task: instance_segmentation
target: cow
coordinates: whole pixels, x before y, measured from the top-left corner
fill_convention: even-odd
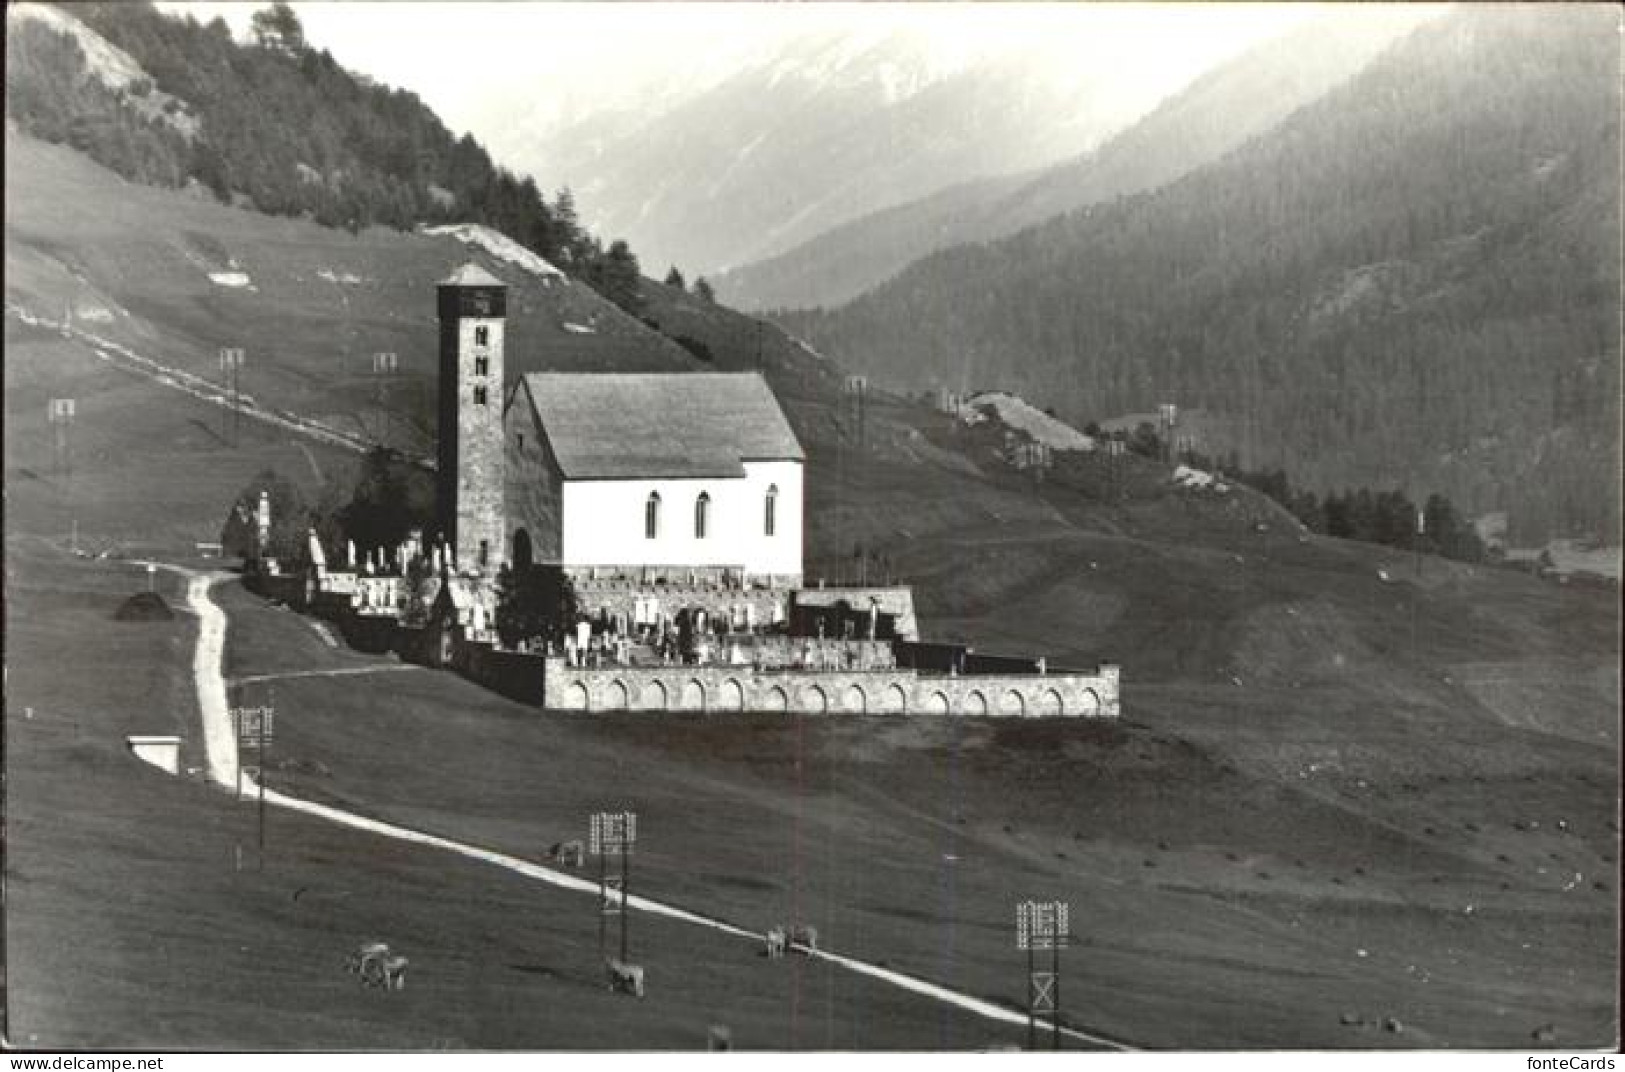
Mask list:
[[[645,992],[645,983],[644,968],[640,965],[626,963],[614,958],[606,958],[606,965],[609,981],[609,988],[613,991],[629,993],[641,999]]]
[[[376,962],[381,962],[390,956],[389,946],[381,941],[361,944],[345,961],[345,970],[353,974],[361,975],[365,980],[368,967]]]
[[[584,866],[585,854],[583,843],[578,839],[565,842],[555,843],[549,850],[548,855],[550,859],[562,866],[578,869]]]
[[[817,951],[818,946],[818,935],[816,927],[799,923],[790,930],[788,946],[793,949],[798,948],[803,952]]]
[[[392,956],[383,961],[383,985],[384,989],[403,990],[405,983],[405,973],[409,963],[408,959],[404,956]]]
[[[788,940],[785,928],[781,925],[768,930],[764,936],[765,954],[769,959],[776,959],[782,957],[786,952]]]

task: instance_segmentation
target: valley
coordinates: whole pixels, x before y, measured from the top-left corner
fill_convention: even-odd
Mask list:
[[[1526,516],[1618,519],[1596,478],[1617,471],[1617,352],[1600,299],[1618,263],[1597,260],[1594,222],[1618,218],[1600,169],[1611,136],[1557,158],[1562,130],[1600,131],[1578,75],[1541,97],[1570,122],[1511,143],[1555,161],[1539,183],[1519,164],[1486,170],[1512,202],[1450,204],[1451,172],[1410,166],[1378,136],[1417,108],[1357,88],[1401,84],[1408,53],[1386,51],[1326,99],[1145,172],[1142,193],[1100,178],[1098,205],[984,245],[941,250],[843,307],[757,319],[685,287],[642,278],[631,309],[474,217],[415,229],[341,228],[224,204],[204,190],[141,185],[8,121],[5,268],[5,1037],[24,1049],[697,1051],[720,1024],[745,1051],[972,1051],[1023,1047],[1029,978],[1015,939],[1015,903],[1057,898],[1072,907],[1061,1016],[1068,1050],[1607,1050],[1619,1044],[1620,613],[1618,584],[1559,584],[1526,572],[1317,535],[1252,488],[1181,483],[1161,457],[1073,455],[1048,468],[1012,465],[1013,424],[966,421],[907,392],[973,375],[1072,421],[1147,411],[1167,389],[1305,479],[1388,473],[1449,443],[1404,437],[1402,395],[1416,389],[1469,432],[1483,431],[1448,396],[1470,391],[1499,434],[1541,441],[1540,459],[1506,475],[1457,450],[1429,472],[1505,508],[1510,479],[1531,483]],[[528,372],[759,372],[805,456],[804,586],[908,583],[924,636],[991,654],[1045,659],[1046,673],[1110,663],[1122,668],[1121,719],[560,711],[506,699],[464,675],[346,646],[333,625],[255,593],[240,562],[206,555],[243,490],[269,471],[311,503],[343,501],[365,452],[382,445],[423,466],[435,457],[443,349],[435,286],[466,263],[505,286],[507,385]],[[206,577],[226,627],[220,671],[236,702],[277,709],[268,787],[308,805],[268,807],[261,858],[255,805],[209,782],[201,643],[188,577]],[[551,853],[607,807],[639,814],[631,893],[709,920],[633,910],[630,946],[650,985],[641,1000],[606,987],[594,895]],[[1333,173],[1356,159],[1373,174],[1321,219],[1316,183],[1260,187],[1256,162]],[[1348,202],[1390,179],[1428,201],[1380,235],[1363,232]],[[411,958],[403,990],[364,988],[342,962],[374,940]],[[779,923],[815,925],[821,956],[768,957],[758,936]],[[231,428],[220,361],[240,347],[251,418]],[[135,758],[130,735],[179,737],[177,777]],[[174,617],[119,621],[126,599],[150,589]],[[1585,277],[1585,287],[1530,284],[1520,258]],[[1484,43],[1472,13],[1444,33],[1468,56]],[[1442,118],[1405,144],[1419,159],[1450,134]],[[1433,75],[1444,90],[1495,77],[1448,68]],[[1473,254],[1459,236],[1505,208]],[[76,402],[66,432],[47,418],[56,399]],[[1377,246],[1404,232],[1405,266]],[[1451,141],[1463,162],[1494,154]],[[1530,342],[1521,370],[1498,360]],[[1226,425],[1232,404],[1259,419]]]

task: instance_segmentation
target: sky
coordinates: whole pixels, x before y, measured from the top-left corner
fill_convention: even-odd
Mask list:
[[[641,97],[719,80],[753,59],[783,48],[800,35],[836,30],[878,34],[901,28],[923,37],[935,61],[952,67],[992,51],[1030,51],[1035,62],[1088,65],[1124,79],[1146,80],[1171,92],[1203,70],[1246,47],[1314,16],[1323,5],[1273,3],[1109,4],[1105,3],[661,2],[393,2],[389,0],[331,0],[293,4],[311,45],[329,50],[343,66],[419,94],[456,133],[470,132],[497,151],[514,143],[508,124],[548,125],[588,117],[594,109],[638,105]],[[166,0],[157,6],[207,21],[220,14],[239,35],[246,35],[252,14],[268,4]]]

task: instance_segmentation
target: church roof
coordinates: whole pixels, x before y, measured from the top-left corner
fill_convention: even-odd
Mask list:
[[[499,286],[507,286],[504,282],[476,264],[469,262],[458,268],[438,285],[443,286],[478,287]]]
[[[745,461],[804,460],[804,453],[766,381],[758,373],[532,373],[523,377],[539,423],[566,479],[593,479],[740,477]]]

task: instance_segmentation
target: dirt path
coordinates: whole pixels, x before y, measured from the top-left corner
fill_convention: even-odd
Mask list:
[[[424,668],[414,664],[386,664],[388,665],[287,671],[245,676],[233,678],[231,683],[237,685],[295,678],[326,677],[398,672],[422,671]]]
[[[193,663],[210,781],[236,791],[238,760],[221,666],[228,618],[208,592],[230,574],[200,573],[164,563],[153,564],[188,578],[187,602],[200,621],[198,641]],[[563,889],[599,896],[598,883],[506,854],[370,818],[266,789],[264,795],[266,803],[381,836],[443,851],[500,867],[513,873]],[[834,952],[801,949],[809,956],[1007,1025],[1025,1026],[1028,1018],[1024,1013],[914,977]],[[664,918],[708,928],[758,944],[764,941],[762,933],[676,906],[634,895],[626,900],[630,908]],[[1114,1050],[1133,1050],[1121,1042],[1063,1026],[1063,1034],[1075,1040]],[[259,786],[245,776],[245,786],[256,792]]]

